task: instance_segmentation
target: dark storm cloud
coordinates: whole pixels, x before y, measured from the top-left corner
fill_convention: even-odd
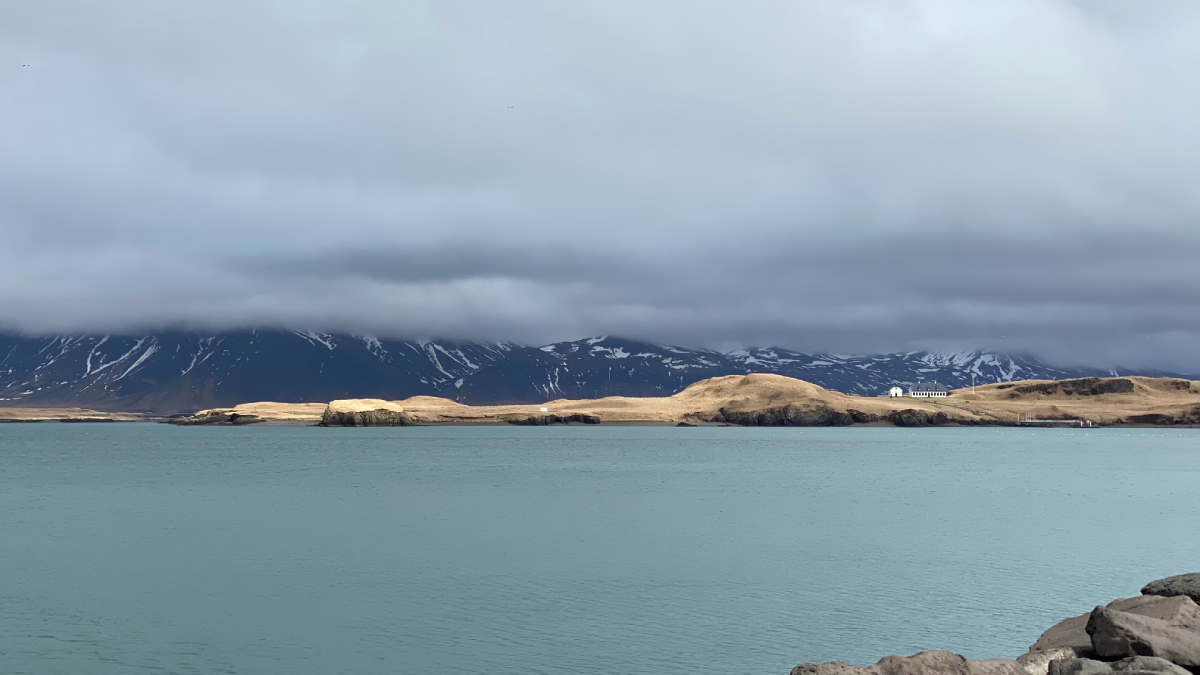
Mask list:
[[[297,2],[134,3],[44,2],[5,8],[0,30],[0,151],[0,323],[27,330],[106,330],[168,324],[215,328],[263,323],[372,333],[547,341],[605,332],[696,345],[764,344],[846,352],[931,347],[1029,349],[1062,361],[1200,368],[1200,189],[1200,94],[1187,84],[1200,61],[1200,10],[1185,2],[1153,4],[931,0],[791,3]]]
[[[445,244],[438,247],[330,250],[312,257],[238,259],[231,269],[265,279],[365,280],[383,283],[449,283],[493,279],[552,285],[587,284],[633,298],[653,286],[664,286],[653,294],[687,303],[715,295],[723,302],[746,297],[748,288],[808,289],[810,302],[817,296],[841,303],[872,296],[891,299],[908,295],[930,300],[1019,301],[1033,294],[1040,300],[1130,306],[1157,302],[1200,305],[1200,284],[1187,283],[1196,274],[1194,253],[1200,249],[1200,232],[1148,234],[1132,241],[1122,236],[1060,230],[1049,236],[1031,235],[1015,240],[994,234],[961,235],[950,230],[877,237],[834,245],[786,235],[766,246],[734,240],[719,247],[682,244],[674,250],[653,252],[599,251],[585,252],[551,246],[498,244],[491,246]],[[1142,283],[1132,288],[1126,281],[1131,272],[1140,275]]]

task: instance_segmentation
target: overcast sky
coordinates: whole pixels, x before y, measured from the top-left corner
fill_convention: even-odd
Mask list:
[[[38,332],[138,330],[169,324],[205,329],[275,325],[396,336],[508,339],[537,344],[604,333],[697,346],[765,345],[848,353],[935,347],[1028,350],[1059,363],[1155,365],[1200,372],[1200,4],[1188,1],[930,0],[596,2],[219,0],[154,2],[28,0],[0,6],[0,325]]]

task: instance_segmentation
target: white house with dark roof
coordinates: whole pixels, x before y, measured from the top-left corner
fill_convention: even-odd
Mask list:
[[[918,383],[912,386],[909,390],[909,396],[914,398],[947,397],[949,393],[948,389],[936,382],[932,383]]]

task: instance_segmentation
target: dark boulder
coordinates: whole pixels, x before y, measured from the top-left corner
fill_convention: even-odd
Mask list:
[[[1188,596],[1194,601],[1200,603],[1200,573],[1190,573],[1167,577],[1151,582],[1141,589],[1141,593],[1145,595],[1151,595],[1172,597],[1177,596]]]

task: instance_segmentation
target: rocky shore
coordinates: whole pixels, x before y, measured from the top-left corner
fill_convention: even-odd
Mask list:
[[[402,411],[391,410],[382,408],[370,410],[336,410],[332,407],[325,410],[318,425],[324,427],[380,427],[413,426],[415,423],[411,417]]]
[[[722,408],[706,422],[712,423],[724,423],[742,426],[849,426],[855,424],[889,423],[895,426],[906,427],[937,426],[952,423],[974,425],[976,420],[953,420],[943,411],[930,411],[906,408],[881,414],[870,413],[851,408],[841,412],[825,406],[816,406],[806,409],[791,405],[781,407],[758,410],[740,411]],[[1007,424],[1001,421],[994,421],[990,424]]]
[[[1179,675],[1195,675],[1200,669],[1200,573],[1190,573],[1153,581],[1141,589],[1141,596],[1116,600],[1075,617],[1065,619],[1046,630],[1026,653],[1014,659],[1003,658],[974,660],[943,650],[923,651],[910,657],[888,656],[866,668],[838,661],[802,664],[792,669],[791,675],[1103,675],[1109,673]]]

